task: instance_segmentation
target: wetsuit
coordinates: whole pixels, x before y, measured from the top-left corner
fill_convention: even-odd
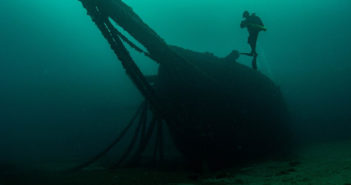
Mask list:
[[[249,33],[249,35],[248,42],[251,48],[251,54],[255,56],[256,54],[257,56],[256,49],[256,44],[259,32],[263,30],[264,25],[260,18],[254,14],[251,15],[246,18],[246,19],[241,22],[241,28],[247,28]]]

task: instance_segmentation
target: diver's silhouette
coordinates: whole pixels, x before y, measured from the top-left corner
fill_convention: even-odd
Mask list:
[[[243,18],[245,18],[246,19],[242,21],[240,25],[241,28],[247,28],[247,29],[249,33],[248,42],[251,48],[251,52],[249,53],[240,53],[242,54],[254,57],[252,63],[253,68],[256,69],[257,69],[256,61],[257,57],[256,46],[258,35],[261,30],[266,31],[266,29],[261,19],[253,13],[250,15],[251,14],[247,11],[246,10],[243,14]]]

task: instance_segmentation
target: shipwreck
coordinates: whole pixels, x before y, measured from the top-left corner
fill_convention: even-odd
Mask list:
[[[236,62],[237,56],[234,52],[224,58],[217,57],[209,53],[197,52],[175,46],[170,46],[135,13],[130,7],[120,0],[80,0],[89,15],[108,42],[124,68],[127,74],[145,99],[131,121],[116,139],[103,151],[84,164],[80,165],[75,169],[81,169],[95,162],[103,156],[125,136],[127,132],[135,133],[129,146],[122,156],[112,167],[116,167],[125,164],[137,164],[147,146],[154,145],[155,158],[163,160],[163,139],[162,127],[167,126],[176,147],[190,164],[194,166],[200,166],[205,162],[209,167],[214,168],[229,165],[281,151],[288,145],[290,138],[288,125],[289,116],[286,104],[279,88],[269,78],[258,72]],[[124,45],[129,45],[134,49],[150,58],[160,66],[157,76],[151,78],[144,76]],[[127,31],[130,35],[146,48],[146,50],[141,49],[120,32],[115,24]],[[153,135],[155,139],[152,144],[150,139]],[[148,112],[152,112],[152,118],[148,117]],[[134,131],[129,130],[136,124]]]

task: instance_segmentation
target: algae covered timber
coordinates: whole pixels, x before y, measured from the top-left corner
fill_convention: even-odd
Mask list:
[[[140,17],[134,13],[132,9],[120,0],[108,0],[104,1],[90,0],[80,0],[100,30],[121,62],[130,78],[145,98],[149,106],[144,106],[139,125],[144,128],[148,125],[145,111],[150,108],[153,115],[147,130],[141,133],[143,137],[132,159],[134,164],[145,150],[154,131],[159,132],[158,140],[162,140],[161,126],[167,124],[176,146],[192,166],[198,167],[205,163],[211,168],[216,168],[234,164],[252,158],[258,158],[271,153],[285,149],[289,142],[289,130],[286,126],[289,118],[285,103],[279,89],[270,79],[259,73],[235,62],[237,57],[234,52],[223,60],[208,53],[200,53],[168,45],[159,35],[144,23]],[[123,41],[130,46],[160,64],[156,80],[152,85],[144,76],[123,44]],[[114,23],[120,26],[144,46],[147,51],[142,50],[134,44],[118,30]],[[112,147],[118,140],[83,167],[98,159]],[[162,141],[156,141],[161,158],[162,156]],[[125,156],[130,155],[128,151]],[[139,131],[135,133],[136,137]]]

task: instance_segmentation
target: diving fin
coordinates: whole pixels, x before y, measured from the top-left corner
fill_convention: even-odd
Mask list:
[[[253,56],[253,54],[251,53],[240,53],[240,55]]]

